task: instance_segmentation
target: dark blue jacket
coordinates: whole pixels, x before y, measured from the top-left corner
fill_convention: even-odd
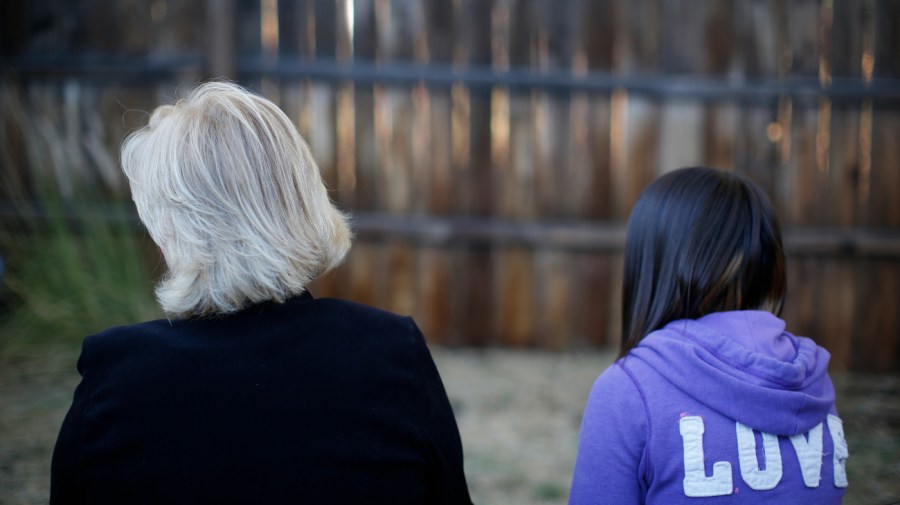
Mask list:
[[[264,303],[227,316],[176,321],[158,320],[109,330],[86,338],[77,367],[82,377],[57,442],[52,461],[51,504],[209,504],[252,503],[373,504],[471,503],[463,471],[461,442],[449,401],[422,335],[412,319],[346,301],[314,298],[306,294],[282,304]]]

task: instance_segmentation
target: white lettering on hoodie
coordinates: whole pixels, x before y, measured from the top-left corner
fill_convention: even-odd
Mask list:
[[[679,428],[682,439],[685,474],[682,486],[687,497],[705,497],[733,494],[732,467],[728,461],[714,462],[712,476],[706,476],[703,442],[704,422],[700,416],[685,416],[680,419]],[[849,454],[843,431],[842,422],[837,416],[827,415],[827,422],[818,424],[805,435],[796,435],[789,438],[797,454],[803,479],[806,487],[818,487],[821,477],[823,423],[827,428],[833,443],[834,486],[847,488],[846,461]],[[754,490],[771,490],[780,482],[783,474],[781,454],[777,436],[762,432],[764,462],[761,469],[757,460],[756,439],[752,429],[740,423],[736,423],[735,431],[742,479]]]
[[[682,438],[685,473],[683,484],[685,495],[689,497],[705,497],[727,495],[732,493],[732,483],[731,464],[727,462],[716,462],[713,466],[713,475],[708,477],[705,472],[703,443],[704,423],[701,417],[695,416],[689,416],[681,418],[679,427]]]
[[[796,452],[805,485],[812,488],[818,487],[821,477],[822,455],[822,423],[817,425],[805,435],[801,434],[791,436],[790,440]]]
[[[834,477],[835,486],[844,488],[848,486],[846,470],[846,460],[849,456],[848,446],[845,439],[842,421],[839,417],[829,414],[826,419],[828,430],[832,438],[834,455],[833,459]]]
[[[736,423],[737,442],[739,454],[739,459],[742,479],[754,490],[768,490],[774,488],[780,481],[782,477],[782,462],[779,444],[777,436],[765,433],[762,434],[764,453],[763,465],[764,469],[759,467],[757,457],[756,442],[753,429],[740,423]]]

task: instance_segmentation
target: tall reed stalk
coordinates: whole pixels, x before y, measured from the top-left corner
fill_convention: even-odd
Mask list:
[[[120,174],[109,172],[116,164],[104,137],[103,123],[82,99],[79,89],[66,87],[61,93],[46,92],[23,98],[13,85],[0,85],[4,108],[0,115],[0,206],[0,250],[6,267],[0,291],[0,354],[25,352],[37,345],[52,343],[74,344],[85,335],[112,325],[135,322],[160,316],[152,294],[152,268],[155,248],[138,225]]]

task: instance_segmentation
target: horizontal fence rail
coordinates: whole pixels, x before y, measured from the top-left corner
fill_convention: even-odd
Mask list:
[[[335,83],[346,82],[408,87],[422,84],[440,88],[461,84],[474,89],[506,88],[513,92],[541,91],[560,94],[577,92],[608,93],[619,90],[656,99],[688,99],[701,101],[769,105],[780,98],[789,97],[797,100],[798,105],[817,106],[820,98],[829,98],[835,106],[852,105],[867,100],[880,107],[900,108],[900,80],[883,78],[869,79],[833,76],[825,87],[818,78],[810,77],[717,79],[688,75],[616,75],[608,72],[588,71],[580,73],[571,70],[516,68],[503,71],[484,65],[467,65],[463,67],[437,63],[383,62],[360,60],[340,61],[332,59],[243,57],[237,61],[237,75],[245,80],[264,76],[285,79],[305,79]],[[49,56],[0,59],[1,74],[26,78],[48,77],[122,81],[172,77],[184,72],[202,72],[209,66],[202,55],[185,55],[140,59],[117,56],[94,55],[69,57]]]
[[[350,225],[356,237],[362,240],[403,240],[411,243],[430,246],[473,245],[505,246],[514,245],[556,250],[607,253],[624,251],[626,230],[623,224],[606,222],[515,220],[474,216],[399,215],[375,212],[355,212],[350,214]],[[830,256],[886,258],[900,257],[900,232],[851,229],[800,228],[783,230],[786,254],[798,256]],[[135,212],[96,207],[89,211],[70,208],[65,212],[65,219],[77,223],[98,221],[141,224]],[[48,219],[49,213],[38,203],[0,202],[0,221],[11,223],[18,221],[34,222]]]

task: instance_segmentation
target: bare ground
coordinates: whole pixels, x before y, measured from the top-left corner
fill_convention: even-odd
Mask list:
[[[565,503],[577,446],[577,437],[583,403],[595,378],[612,360],[611,353],[553,353],[532,351],[435,349],[434,354],[455,410],[464,444],[467,474],[474,502],[487,505]],[[0,505],[45,504],[48,498],[49,462],[55,437],[78,379],[74,369],[76,353],[67,349],[29,356],[5,357],[0,364]],[[838,403],[850,447],[848,505],[879,505],[900,502],[900,375],[837,374],[834,378],[838,391]]]

